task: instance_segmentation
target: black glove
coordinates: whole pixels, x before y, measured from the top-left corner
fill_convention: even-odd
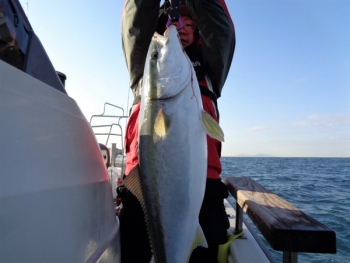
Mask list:
[[[127,198],[128,195],[131,194],[129,190],[123,185],[119,185],[116,189],[117,195],[117,197],[121,198],[122,200]]]

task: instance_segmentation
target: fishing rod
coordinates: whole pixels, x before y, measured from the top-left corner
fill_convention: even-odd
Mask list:
[[[170,4],[170,6],[169,17],[172,22],[176,22],[179,21],[180,12],[179,11],[179,4],[180,0],[169,0]]]

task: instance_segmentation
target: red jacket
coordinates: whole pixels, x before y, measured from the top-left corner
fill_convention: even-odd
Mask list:
[[[138,164],[138,133],[139,121],[140,103],[141,102],[137,103],[132,112],[128,121],[125,137],[126,168],[125,174],[128,175],[133,168]],[[207,145],[208,153],[207,151],[208,165],[207,178],[217,179],[221,179],[220,175],[222,170],[221,165],[220,159],[221,147],[221,142],[217,141],[218,140],[212,138],[207,135]],[[208,97],[202,95],[203,108],[207,112],[217,121],[216,112],[215,108],[211,99]]]
[[[200,15],[196,17],[195,21],[200,31],[203,42],[203,60],[200,61],[203,66],[202,74],[198,73],[202,70],[196,70],[197,78],[200,86],[208,87],[205,79],[202,75],[206,75],[210,78],[214,95],[219,98],[230,67],[235,45],[234,26],[231,18],[229,14],[224,0],[217,0],[222,4],[222,9],[218,8],[216,4],[211,2],[201,2],[196,8],[201,8]],[[146,13],[136,10],[136,14],[130,11],[130,20],[125,19],[122,26],[122,37],[125,57],[130,74],[130,83],[135,96],[139,95],[138,92],[138,87],[143,74],[143,66],[145,62],[145,55],[147,52],[149,40],[152,36],[156,25],[151,21],[156,21],[157,12],[152,10],[159,2],[155,1],[146,2],[142,7],[148,10],[146,19]],[[138,136],[138,131],[140,103],[136,103],[129,119],[126,130],[125,141],[126,165],[126,176],[138,163],[138,146],[137,142]],[[208,162],[207,178],[220,179],[220,174],[222,169],[220,160],[221,150],[221,142],[207,136]],[[203,108],[217,121],[216,110],[211,98],[202,95]],[[130,39],[130,28],[139,28],[137,38]],[[188,2],[189,8],[195,8],[192,1],[190,7]],[[208,13],[209,7],[216,9],[214,14],[212,8]],[[217,44],[209,44],[213,42]]]

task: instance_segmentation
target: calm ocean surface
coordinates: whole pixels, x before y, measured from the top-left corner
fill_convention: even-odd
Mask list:
[[[300,253],[298,255],[299,262],[350,263],[350,158],[266,158],[222,157],[223,172],[221,177],[236,176],[245,176],[250,177],[269,190],[273,192],[290,203],[336,232],[337,244],[337,254],[322,254]],[[278,262],[282,262],[282,253],[272,250],[266,241],[262,238],[264,242]],[[259,231],[258,236],[262,237]],[[230,197],[232,202],[234,197]]]

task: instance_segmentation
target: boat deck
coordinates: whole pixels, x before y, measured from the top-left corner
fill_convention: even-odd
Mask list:
[[[243,235],[235,240],[231,243],[229,252],[228,261],[230,263],[250,263],[254,262],[265,263],[269,263],[271,262],[266,256],[257,242],[245,224],[243,222]],[[230,227],[229,231],[233,231],[235,226],[236,216],[236,211],[226,199],[224,203],[225,205],[227,215],[228,213],[230,223]]]

